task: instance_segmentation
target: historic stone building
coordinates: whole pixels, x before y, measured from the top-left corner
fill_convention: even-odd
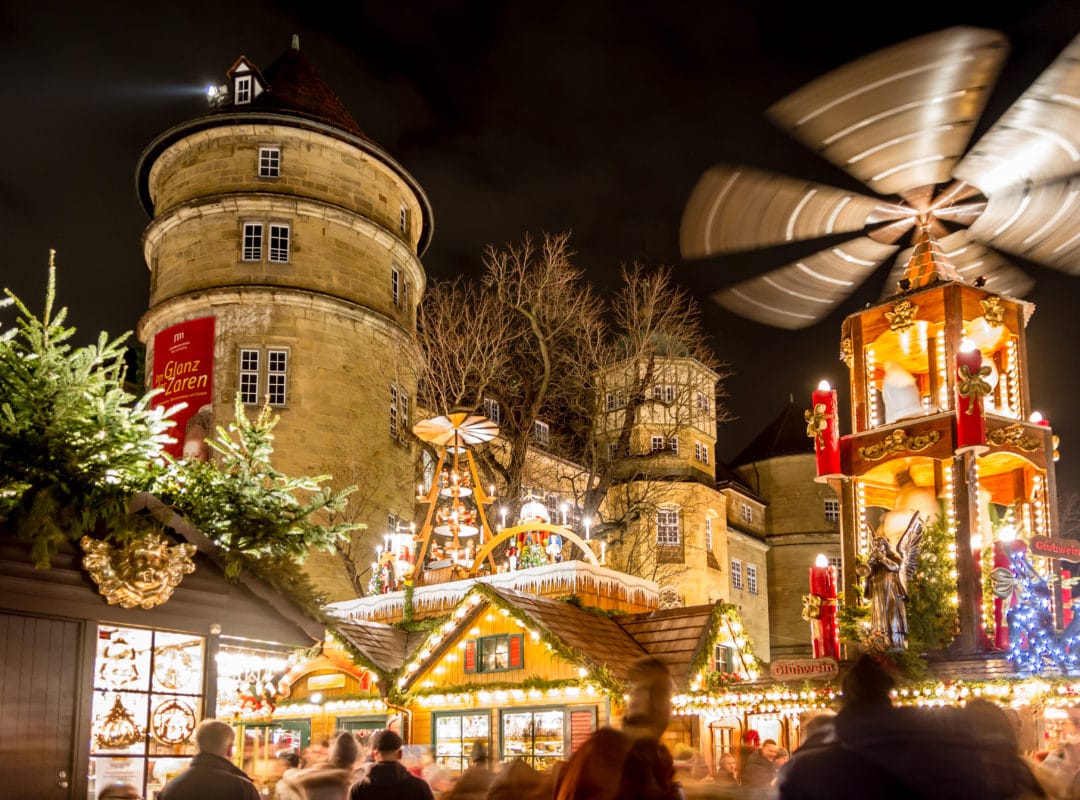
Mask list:
[[[138,194],[151,219],[142,239],[151,276],[151,301],[137,331],[147,348],[148,384],[154,385],[155,345],[183,335],[185,323],[213,318],[212,413],[217,425],[231,420],[237,392],[250,412],[268,402],[281,418],[275,430],[275,467],[289,475],[333,474],[338,485],[360,484],[359,519],[381,535],[389,515],[412,518],[414,457],[407,442],[416,385],[412,367],[415,312],[426,283],[420,257],[432,236],[432,210],[422,189],[406,170],[366,135],[300,51],[295,37],[293,46],[264,71],[243,56],[232,65],[207,114],[182,123],[161,134],[144,150],[137,167]],[[322,588],[338,598],[356,596],[338,558],[311,559],[306,567]]]

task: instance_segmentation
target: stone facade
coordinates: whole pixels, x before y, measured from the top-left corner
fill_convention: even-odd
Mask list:
[[[273,405],[279,420],[274,431],[274,467],[287,475],[333,475],[337,486],[358,485],[348,516],[368,526],[354,540],[350,553],[358,573],[366,572],[375,540],[384,533],[389,516],[412,519],[416,454],[406,442],[416,393],[413,338],[417,309],[426,281],[418,251],[430,236],[430,210],[422,191],[400,166],[366,138],[297,116],[294,125],[278,111],[261,124],[246,111],[243,124],[231,123],[229,114],[184,123],[159,137],[140,160],[139,179],[153,214],[143,238],[144,255],[151,272],[151,302],[137,329],[152,365],[155,334],[179,323],[203,317],[215,317],[213,413],[216,424],[228,424],[240,386],[240,352],[283,353],[287,363],[283,400]],[[338,556],[315,554],[305,565],[317,586],[334,600],[355,597],[359,589]],[[270,258],[269,226],[288,226],[287,256]],[[263,224],[258,258],[246,248],[245,225]],[[260,175],[260,149],[276,150],[278,161],[274,176]],[[258,411],[265,396],[265,374],[258,375],[258,400],[247,405],[250,414]]]

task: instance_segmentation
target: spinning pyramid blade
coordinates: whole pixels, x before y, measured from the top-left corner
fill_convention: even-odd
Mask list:
[[[993,195],[989,200],[985,211],[968,231],[973,239],[987,245],[1071,274],[1080,274],[1080,175],[1069,179]]]
[[[770,326],[794,330],[804,328],[819,322],[866,280],[884,260],[897,250],[898,246],[885,244],[864,236],[824,250],[774,271],[742,282],[714,294],[713,298],[718,304],[739,315]]]
[[[1033,282],[1027,275],[1012,265],[1000,254],[974,241],[968,231],[962,230],[938,239],[936,243],[943,258],[955,271],[956,276],[968,283],[974,283],[981,278],[985,280],[985,287],[989,290],[1008,297],[1021,297],[1031,289]],[[907,247],[896,256],[881,298],[886,299],[900,292],[899,283],[907,274],[915,247]]]
[[[833,235],[861,231],[867,224],[898,219],[910,226],[913,210],[840,189],[742,166],[717,165],[707,170],[693,189],[683,215],[680,234],[680,246],[683,257],[694,258],[744,251]]]
[[[823,157],[882,195],[902,195],[913,188],[947,182],[965,150],[1009,50],[1007,40],[996,31],[967,27],[955,27],[922,36],[876,52],[837,69],[778,102],[768,112],[773,121]]]
[[[988,197],[1005,190],[1015,190],[1025,184],[1049,182],[1076,173],[1080,168],[1080,36],[1071,43],[974,146],[953,171],[954,176],[977,186]]]

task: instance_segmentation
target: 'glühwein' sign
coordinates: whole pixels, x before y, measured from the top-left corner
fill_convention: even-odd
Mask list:
[[[770,674],[773,679],[780,681],[807,680],[830,680],[838,676],[839,670],[837,659],[828,657],[811,659],[779,659],[770,663]]]
[[[1064,559],[1072,561],[1080,561],[1080,542],[1058,538],[1035,536],[1029,540],[1029,549],[1032,554],[1043,557]]]
[[[160,331],[154,339],[153,374],[152,387],[164,391],[155,398],[156,405],[170,407],[179,403],[186,403],[186,407],[173,416],[176,426],[169,432],[177,441],[165,449],[175,457],[188,456],[206,460],[208,453],[204,440],[211,429],[210,411],[213,383],[213,357],[215,322],[213,316],[186,321]]]

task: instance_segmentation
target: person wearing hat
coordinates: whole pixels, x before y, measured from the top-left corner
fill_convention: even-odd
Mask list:
[[[482,800],[486,797],[495,776],[491,768],[487,745],[482,741],[476,741],[473,745],[470,758],[470,766],[464,770],[452,787],[442,795],[442,800]]]
[[[374,761],[367,771],[366,775],[353,784],[349,793],[349,800],[434,800],[433,792],[427,782],[411,774],[401,762],[403,751],[403,741],[397,733],[387,728],[373,733],[370,740]]]

